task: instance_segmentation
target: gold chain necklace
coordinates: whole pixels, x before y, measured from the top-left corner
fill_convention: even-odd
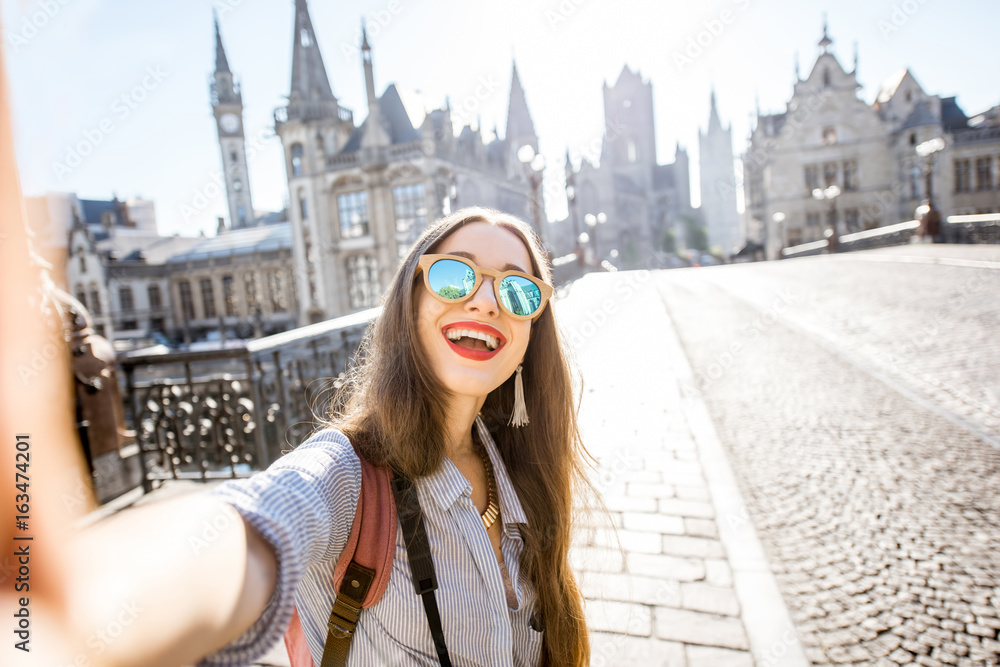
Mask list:
[[[483,461],[488,482],[488,490],[487,507],[485,511],[481,513],[481,518],[487,531],[494,524],[499,515],[500,510],[496,498],[497,494],[494,474],[489,455],[485,447],[481,445],[479,452]]]

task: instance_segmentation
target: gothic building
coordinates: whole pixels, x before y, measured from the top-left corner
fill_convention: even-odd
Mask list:
[[[287,106],[274,111],[275,127],[283,146],[286,163],[300,324],[309,323],[375,306],[410,244],[430,221],[460,204],[477,204],[497,208],[530,219],[532,192],[525,168],[517,159],[517,150],[526,144],[538,149],[538,141],[517,72],[513,67],[505,137],[484,137],[481,129],[466,125],[456,137],[449,105],[417,116],[404,103],[404,93],[393,83],[378,96],[371,45],[364,30],[361,48],[368,117],[357,123],[353,111],[341,106],[331,88],[305,0],[296,0],[291,84]]]
[[[722,254],[728,256],[735,252],[742,241],[742,236],[736,202],[736,188],[731,126],[723,128],[717,110],[714,88],[710,100],[710,112],[708,126],[704,133],[699,131],[699,162],[701,205],[701,217],[706,229],[710,248],[718,248]]]
[[[584,156],[579,168],[567,174],[567,180],[574,182],[574,196],[570,208],[570,217],[580,231],[596,234],[597,259],[603,259],[613,250],[617,250],[620,258],[616,263],[626,267],[642,265],[644,250],[661,248],[666,234],[682,216],[693,215],[690,200],[689,164],[686,152],[678,143],[674,163],[657,164],[652,84],[625,66],[614,85],[603,87],[605,128],[598,165],[595,156]],[[589,214],[607,222],[587,228],[584,223]]]
[[[784,112],[763,115],[758,112],[744,160],[747,237],[764,245],[768,259],[778,257],[781,248],[817,240],[834,231],[841,235],[915,219],[915,210],[930,198],[943,215],[1000,211],[996,165],[1000,157],[1000,133],[987,112],[970,121],[952,97],[944,98],[925,92],[907,69],[886,79],[872,105],[858,97],[857,53],[852,71],[845,70],[831,50],[832,42],[824,25],[818,56],[809,75],[803,79],[796,73],[793,93]],[[943,140],[943,149],[928,156],[917,150],[931,140]]]

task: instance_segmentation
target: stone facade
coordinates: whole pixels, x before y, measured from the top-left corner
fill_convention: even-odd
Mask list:
[[[467,125],[455,136],[451,109],[447,106],[416,116],[404,102],[405,93],[393,83],[376,96],[372,50],[365,33],[361,47],[368,111],[367,119],[356,125],[353,112],[341,106],[332,92],[305,0],[296,0],[291,90],[288,105],[275,111],[275,128],[285,152],[300,323],[314,322],[375,306],[404,254],[427,223],[459,205],[487,205],[531,220],[533,196],[527,172],[516,156],[520,146],[539,147],[517,71],[513,68],[505,138],[489,137]]]
[[[832,41],[824,28],[819,54],[807,78],[796,77],[793,93],[784,113],[758,115],[743,159],[747,237],[765,245],[767,257],[776,258],[783,247],[819,240],[826,236],[864,230],[914,219],[916,209],[929,200],[944,214],[1000,212],[1000,188],[997,175],[1000,158],[1000,132],[993,109],[970,122],[953,97],[944,98],[925,92],[907,69],[887,78],[872,105],[858,97],[857,56],[852,71],[845,70],[831,50]],[[933,139],[942,139],[945,148],[929,156],[920,156],[916,148]]]

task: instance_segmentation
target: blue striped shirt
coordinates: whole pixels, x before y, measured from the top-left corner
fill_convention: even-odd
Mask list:
[[[332,580],[335,564],[347,541],[360,492],[361,474],[359,461],[347,437],[335,429],[321,431],[263,471],[248,479],[229,481],[210,491],[228,502],[274,546],[278,560],[277,589],[261,616],[245,634],[200,662],[198,666],[232,666],[249,664],[280,640],[291,619],[293,601],[297,608],[315,666],[320,666],[329,616],[335,597]],[[534,666],[540,662],[542,635],[529,626],[536,600],[534,591],[519,563],[523,545],[518,526],[527,520],[494,443],[480,417],[474,422],[494,466],[502,523],[501,549],[517,600],[516,608],[509,607],[499,563],[472,497],[472,486],[448,458],[433,475],[415,480],[439,586],[436,593],[446,642],[453,665]],[[385,594],[377,604],[362,612],[348,657],[347,665],[438,665],[438,660],[421,600],[415,593],[401,529],[397,528],[395,559]]]

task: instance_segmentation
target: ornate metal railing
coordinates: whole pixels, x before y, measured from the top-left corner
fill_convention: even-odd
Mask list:
[[[244,348],[129,357],[118,362],[125,377],[126,418],[130,428],[136,431],[144,490],[148,492],[158,480],[178,479],[236,478],[264,468],[315,429],[360,345],[365,329],[378,313],[376,308],[333,320],[304,327],[247,343]]]
[[[1000,213],[992,214],[948,216],[943,230],[947,239],[965,243],[989,243],[993,244],[1000,243]]]

